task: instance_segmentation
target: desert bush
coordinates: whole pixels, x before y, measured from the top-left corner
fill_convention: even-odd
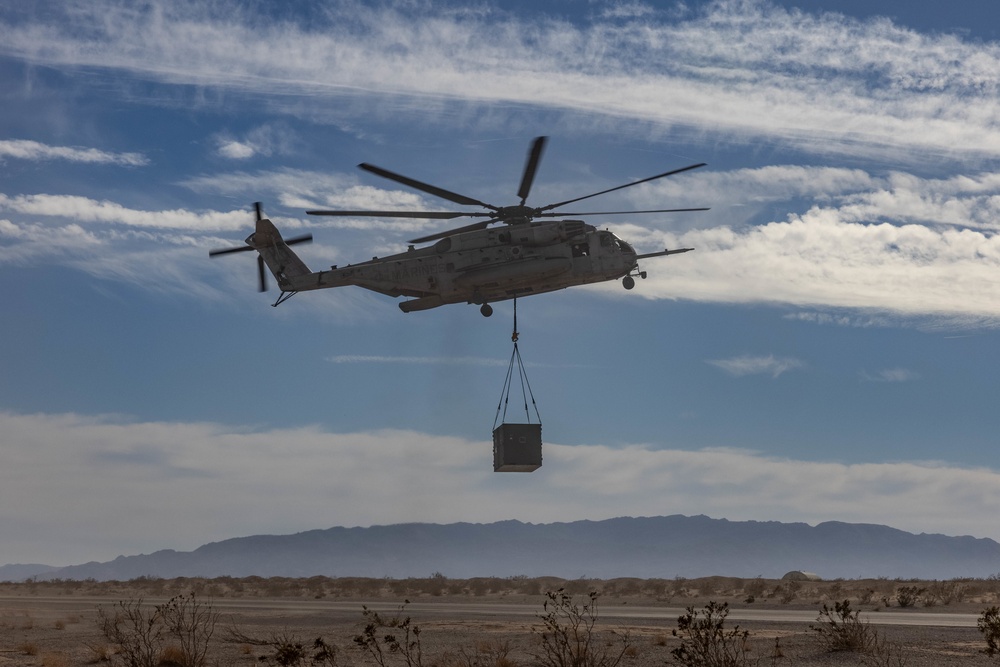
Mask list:
[[[105,638],[119,647],[117,654],[127,667],[154,667],[158,665],[167,640],[176,641],[177,661],[182,667],[205,667],[207,653],[219,616],[210,605],[199,602],[195,594],[176,596],[164,604],[151,607],[144,604],[141,598],[118,602],[111,612],[102,607],[98,608],[97,624]]]
[[[463,647],[459,649],[457,659],[458,667],[515,667],[515,663],[509,658],[510,647],[508,642],[496,640],[477,641],[471,651]]]
[[[270,665],[278,665],[282,667],[296,667],[303,664],[307,660],[308,656],[304,641],[291,635],[286,631],[272,633],[264,637],[251,636],[236,628],[230,628],[223,641],[240,645],[242,654],[253,654],[253,647],[265,647],[269,650],[266,654],[258,656],[257,661]]]
[[[108,662],[113,654],[112,647],[107,642],[94,642],[84,644],[88,652],[88,657],[85,662],[88,664],[97,664],[103,662]]]
[[[986,654],[992,657],[1000,656],[1000,608],[993,606],[985,609],[977,621],[977,628],[982,633],[987,644],[987,648],[983,650]]]
[[[539,617],[542,623],[541,629],[533,628],[533,632],[540,637],[542,653],[535,654],[534,658],[543,667],[617,667],[631,644],[629,632],[610,631],[617,641],[603,641],[595,630],[598,617],[597,592],[591,592],[587,595],[589,602],[580,605],[573,600],[573,596],[561,589],[546,592],[546,599],[543,605],[544,614]]]
[[[767,583],[760,575],[745,584],[743,590],[747,597],[757,598],[763,596],[767,588]]]
[[[802,586],[802,584],[798,581],[790,580],[779,586],[776,592],[782,604],[787,604],[795,600]]]
[[[928,596],[925,600],[925,607],[928,601],[949,605],[953,602],[963,602],[967,593],[967,587],[964,582],[952,580],[954,581],[934,582],[926,590]]]
[[[902,608],[906,608],[914,606],[925,589],[915,586],[901,586],[896,589],[896,597],[898,605]]]
[[[867,667],[905,667],[907,663],[902,647],[898,644],[889,641],[878,633],[874,633],[872,641],[867,652],[861,655],[861,664]]]
[[[177,661],[184,667],[204,667],[209,646],[220,615],[212,609],[211,605],[200,602],[194,593],[187,596],[176,596],[156,609],[163,621],[166,631],[179,645],[181,659]]]
[[[18,645],[17,650],[23,654],[29,656],[34,656],[38,655],[39,650],[37,645],[33,642],[27,641]]]
[[[741,630],[738,625],[728,630],[723,627],[730,610],[727,603],[718,604],[712,600],[702,611],[696,611],[693,606],[686,609],[686,613],[678,618],[677,627],[671,633],[682,640],[680,646],[670,651],[674,661],[687,667],[741,667],[756,664],[760,661],[751,659],[748,648],[750,632],[746,630]]]
[[[40,662],[42,667],[70,667],[71,661],[68,655],[63,652],[46,652],[41,655]]]
[[[810,625],[828,651],[849,651],[863,653],[869,650],[875,637],[875,632],[866,621],[860,619],[860,611],[851,609],[849,600],[841,602],[836,602],[832,609],[824,603],[817,619],[822,625]]]
[[[391,655],[399,656],[407,667],[422,667],[422,650],[419,626],[412,624],[410,616],[403,616],[407,600],[395,616],[385,617],[363,605],[363,614],[366,624],[362,633],[354,637],[354,642],[371,656],[380,667],[387,667]]]
[[[104,636],[118,647],[117,655],[124,663],[126,667],[156,667],[163,638],[158,611],[143,604],[143,599],[119,601],[111,613],[102,606],[98,608],[97,624]]]

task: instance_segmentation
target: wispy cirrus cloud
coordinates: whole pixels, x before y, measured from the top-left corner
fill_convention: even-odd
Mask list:
[[[611,16],[605,11],[576,23],[540,14],[521,18],[490,7],[428,9],[431,5],[368,5],[346,0],[331,5],[307,24],[258,15],[253,7],[236,3],[150,2],[147,11],[134,11],[113,1],[60,3],[30,19],[1,24],[6,36],[0,54],[53,66],[103,68],[162,83],[208,85],[224,90],[266,95],[269,102],[286,109],[293,98],[339,98],[378,111],[387,95],[414,113],[423,110],[439,116],[442,109],[459,105],[511,103],[657,124],[662,127],[683,126],[740,136],[773,139],[810,151],[902,155],[898,150],[990,158],[1000,153],[1000,129],[993,120],[1000,108],[1000,46],[947,34],[922,34],[881,18],[858,20],[838,14],[789,10],[769,2],[718,0],[681,11],[636,4]],[[246,154],[250,143],[229,144],[235,154]]]
[[[861,376],[864,381],[875,382],[898,383],[915,381],[920,377],[919,373],[905,368],[892,368],[890,369],[885,369],[872,373],[866,371],[861,373]]]
[[[10,211],[30,216],[59,218],[84,223],[98,223],[138,228],[186,230],[194,230],[202,232],[229,231],[247,228],[252,219],[246,210],[223,212],[211,211],[200,213],[182,209],[159,211],[146,211],[129,208],[118,203],[106,200],[100,201],[81,196],[42,194],[9,196],[0,193],[0,211]]]
[[[333,525],[353,526],[407,522],[485,522],[512,519],[548,522],[682,513],[741,519],[818,522],[829,520],[884,524],[911,531],[998,538],[993,519],[1000,510],[1000,472],[986,468],[964,468],[941,462],[876,462],[851,464],[775,458],[744,450],[721,448],[689,450],[646,444],[616,446],[545,443],[544,484],[498,485],[489,461],[490,443],[404,431],[338,433],[312,426],[296,428],[239,427],[209,422],[145,422],[118,417],[71,414],[23,414],[0,411],[0,446],[6,454],[0,473],[0,517],[6,527],[2,558],[10,562],[76,563],[165,548],[190,549],[225,537],[263,533],[283,534]]]
[[[737,377],[762,374],[770,375],[775,378],[788,371],[803,368],[805,364],[798,359],[787,357],[776,357],[772,354],[763,356],[745,355],[727,359],[707,360],[706,363],[715,366],[728,373]]]
[[[243,160],[258,156],[268,157],[274,155],[285,155],[291,153],[300,142],[296,133],[283,124],[265,124],[252,129],[239,138],[227,132],[221,133],[215,137],[218,154],[226,159]]]
[[[14,158],[24,160],[63,160],[73,162],[96,164],[114,164],[126,166],[144,166],[149,164],[149,159],[140,153],[130,152],[120,153],[101,150],[93,148],[86,148],[59,146],[52,146],[30,140],[0,140],[0,160],[7,158]]]

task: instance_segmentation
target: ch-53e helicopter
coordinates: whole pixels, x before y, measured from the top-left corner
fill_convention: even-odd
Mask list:
[[[432,219],[485,218],[471,224],[411,240],[410,244],[436,243],[420,248],[410,245],[406,252],[316,272],[310,270],[288,246],[313,240],[311,234],[285,240],[263,213],[260,202],[256,203],[256,227],[243,246],[210,251],[210,256],[246,251],[258,251],[259,291],[266,291],[265,264],[277,281],[282,293],[273,305],[277,306],[298,292],[354,285],[393,297],[411,297],[398,304],[404,313],[455,303],[479,304],[483,316],[493,315],[490,303],[620,278],[626,290],[635,287],[634,277],[646,278],[646,272],[638,270],[638,260],[687,252],[690,247],[637,255],[632,246],[614,234],[574,219],[535,221],[541,218],[702,211],[708,208],[688,208],[635,211],[567,212],[553,210],[573,203],[704,166],[701,162],[595,193],[536,208],[526,204],[547,139],[544,135],[533,140],[517,193],[520,203],[502,208],[403,176],[364,162],[358,167],[377,175],[457,204],[483,207],[483,212],[419,211],[309,210],[308,215],[352,217],[415,218]],[[495,223],[504,223],[504,227],[487,229]]]

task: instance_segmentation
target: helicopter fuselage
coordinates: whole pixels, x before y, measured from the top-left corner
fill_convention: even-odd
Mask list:
[[[393,297],[410,297],[398,305],[405,313],[455,303],[483,304],[563,289],[568,287],[617,279],[628,275],[637,265],[637,255],[632,247],[612,233],[577,220],[539,222],[459,233],[442,238],[432,245],[420,248],[411,246],[404,252],[359,263],[301,275],[287,275],[282,266],[271,266],[284,292],[295,292],[354,285]]]

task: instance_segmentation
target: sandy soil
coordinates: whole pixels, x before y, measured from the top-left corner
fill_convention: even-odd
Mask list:
[[[230,639],[233,632],[261,640],[281,636],[297,639],[309,647],[318,636],[338,648],[339,667],[374,667],[377,662],[353,641],[366,627],[362,609],[366,601],[380,609],[394,609],[405,600],[385,590],[377,598],[302,591],[297,595],[268,596],[264,585],[252,589],[198,598],[220,614],[209,656],[208,666],[241,667],[275,663],[273,648]],[[143,599],[148,603],[162,602],[175,592],[168,583],[159,596],[140,586],[94,584],[90,586],[41,586],[0,584],[0,667],[72,667],[110,662],[110,667],[121,667],[121,662],[97,626],[98,609],[113,610],[118,601]],[[418,629],[423,667],[528,667],[540,664],[543,595],[505,592],[473,596],[437,591],[427,595],[414,590],[405,596],[414,602],[404,611]],[[871,624],[890,649],[867,662],[858,653],[826,651],[808,622],[727,621],[726,626],[749,630],[750,664],[812,667],[868,664],[918,667],[1000,665],[1000,659],[987,657],[983,637],[966,615],[963,627]],[[610,631],[628,631],[631,644],[619,667],[661,667],[675,663],[670,652],[680,644],[671,634],[677,618],[633,619],[616,617],[615,610],[638,605],[701,609],[710,597],[693,595],[690,584],[684,598],[601,594],[597,630],[601,638],[596,646],[613,648],[617,639]],[[729,598],[715,593],[710,599],[729,602],[733,609],[801,610],[814,624],[825,593],[815,588],[812,596],[784,602],[773,596],[748,603],[742,591],[734,587]],[[990,600],[980,597],[939,605],[918,606],[905,610],[919,620],[919,614],[979,615]],[[389,655],[385,667],[408,667],[401,655]],[[536,605],[537,614],[511,611],[519,605]],[[177,589],[199,586],[188,579],[174,584]],[[475,602],[479,611],[469,614],[465,603]],[[875,613],[879,606],[861,606]],[[585,594],[573,599],[586,602]]]

